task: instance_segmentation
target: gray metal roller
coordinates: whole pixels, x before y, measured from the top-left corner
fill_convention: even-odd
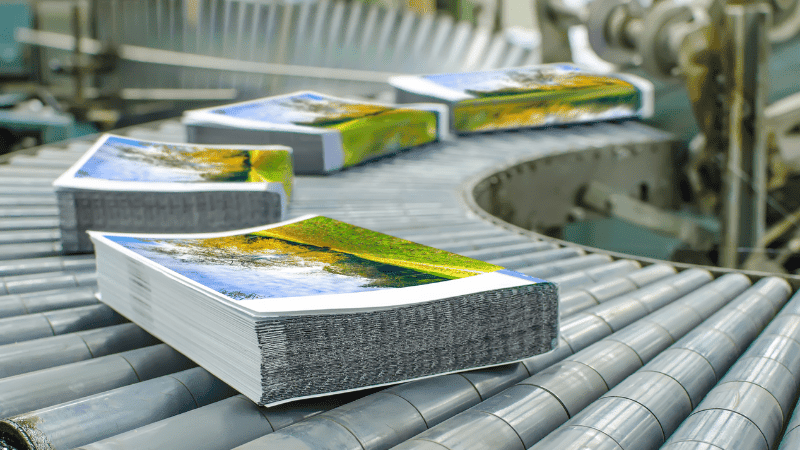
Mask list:
[[[611,264],[611,259],[608,255],[594,254],[591,255],[579,256],[520,268],[516,271],[539,278],[549,278],[567,273],[573,272],[604,265]]]
[[[755,424],[745,417],[737,413],[726,410],[707,410],[689,416],[678,429],[686,431],[681,431],[680,440],[669,440],[662,448],[676,450],[679,444],[699,442],[708,443],[711,449],[750,449],[769,450],[764,437]],[[716,437],[709,442],[711,436]],[[724,433],[719,432],[724,429]]]
[[[601,346],[597,344],[591,347],[592,351],[582,351],[565,359],[568,361],[573,361],[581,363],[597,372],[605,383],[607,388],[616,385],[628,375],[641,367],[646,358],[642,357],[630,346],[625,344],[625,337],[613,336],[617,339],[606,338]],[[666,341],[667,345],[672,341],[668,335],[666,339],[662,338],[661,345]]]
[[[755,425],[763,436],[765,444],[770,448],[777,446],[777,441],[785,421],[781,406],[772,393],[760,385],[747,381],[733,381],[729,380],[721,383],[710,392],[692,414],[697,414],[706,411],[717,410],[730,411],[742,415]],[[746,449],[738,444],[736,448]],[[714,442],[713,434],[709,440]],[[681,438],[676,437],[676,442]],[[783,381],[789,383],[788,379]]]
[[[47,206],[41,206],[36,205],[32,206],[8,206],[6,207],[0,206],[0,216],[5,217],[50,217],[58,215],[58,210],[55,205]]]
[[[59,221],[57,217],[50,217],[46,218],[0,218],[0,231],[11,230],[32,230],[53,229],[57,229],[59,225]],[[22,254],[16,259],[23,258],[29,258],[38,255],[28,255]]]
[[[480,226],[475,229],[448,231],[448,228],[433,227],[426,230],[411,232],[394,232],[395,235],[411,241],[433,246],[437,244],[448,243],[456,244],[463,240],[473,239],[477,237],[492,238],[501,238],[510,234],[507,231],[489,227]]]
[[[235,394],[233,390],[203,369],[199,367],[141,382],[8,418],[0,421],[0,435],[11,448],[37,450],[65,450],[96,441],[224,399]]]
[[[457,253],[461,253],[465,251],[472,251],[501,246],[520,244],[530,242],[524,236],[503,234],[499,236],[480,236],[473,238],[464,238],[454,241],[449,239],[441,241],[432,241],[428,240],[424,243],[426,245]]]
[[[616,277],[611,276],[598,280],[591,276],[588,270],[586,271],[580,271],[558,276],[552,277],[551,281],[559,285],[561,291],[564,292],[569,289],[580,289],[589,286],[600,296],[606,298],[613,296],[620,293],[636,289],[636,285],[626,277],[627,273],[618,274]],[[590,292],[589,296],[597,297]]]
[[[619,297],[583,311],[579,314],[600,319],[612,332],[620,329],[684,295],[711,280],[711,275],[706,271],[698,269],[691,269],[652,285]],[[569,337],[564,338],[573,345]]]
[[[131,323],[124,324],[33,340],[12,344],[0,346],[0,379],[16,375],[72,363],[124,351],[157,344],[159,341],[136,325]]]
[[[104,304],[97,304],[85,306],[0,319],[0,345],[65,334],[90,329],[115,325],[128,321]]]
[[[65,159],[63,153],[65,152],[58,152],[57,154],[47,153],[40,151],[34,156],[28,155],[20,155],[11,157],[8,162],[9,166],[13,166],[28,169],[49,168],[66,170],[74,161],[70,159]]]
[[[29,178],[29,174],[9,166],[0,166],[0,177],[11,179],[14,178]],[[57,178],[64,171],[59,168],[37,168],[35,173],[41,177],[49,177],[51,180]]]
[[[39,258],[23,259],[18,259],[10,261],[0,261],[0,277],[13,276],[34,274],[39,273],[64,271],[73,272],[95,271],[95,260],[93,255],[79,255],[77,256],[66,256]]]
[[[88,272],[72,272],[60,271],[55,272],[21,275],[4,277],[0,286],[5,290],[4,294],[20,294],[32,292],[83,286],[96,286],[96,274],[94,271]]]
[[[785,431],[780,442],[779,450],[788,450],[798,448],[800,448],[800,409],[795,404],[794,412],[785,429]]]
[[[570,315],[588,308],[598,305],[599,303],[595,297],[583,290],[575,289],[559,296],[559,312],[563,315]]]
[[[178,352],[164,344],[151,346],[87,360],[0,379],[0,417],[9,417],[48,406],[61,403],[191,368],[194,364]]]
[[[31,243],[41,243],[54,242],[59,240],[61,236],[60,231],[53,229],[48,230],[34,230],[6,231],[0,232],[0,245]]]
[[[38,257],[48,257],[62,254],[61,242],[39,242],[37,243],[17,243],[0,245],[0,260],[11,260],[21,258]],[[26,221],[35,222],[36,219],[21,218],[20,222]],[[44,219],[56,221],[58,219]]]
[[[592,307],[611,299],[633,291],[639,287],[631,281],[629,275],[636,275],[636,273],[648,269],[637,269],[613,278],[609,277],[602,281],[596,281],[589,271],[574,273],[561,277],[554,277],[551,281],[558,283],[561,289],[560,302],[561,314],[568,315],[578,311]],[[659,273],[662,277],[652,277],[649,281],[654,282],[675,272],[673,268],[672,272]],[[583,277],[579,279],[576,275]]]
[[[675,273],[675,268],[668,264],[660,263],[654,264],[645,267],[640,271],[631,272],[628,276],[637,286],[641,287],[651,283],[654,279],[659,279],[665,276],[671,275]]]
[[[51,193],[53,189],[51,185],[54,177],[40,176],[42,177],[31,177],[27,174],[18,174],[15,178],[14,171],[3,173],[3,178],[0,182],[0,187],[5,188],[5,186],[21,186],[39,188],[48,188],[49,186]]]
[[[621,260],[605,266],[594,268],[579,272],[552,277],[553,282],[557,283],[563,288],[567,288],[584,286],[605,281],[613,277],[621,276],[638,286],[633,279],[627,277],[627,275],[635,271],[639,272],[647,278],[652,281],[671,275],[676,274],[676,269],[669,267],[665,271],[661,265],[655,265],[642,268],[638,262],[627,260]],[[638,274],[635,278],[638,280]]]
[[[689,324],[696,324],[702,321],[702,317],[694,315],[687,316],[681,315],[682,311],[680,307],[670,307],[667,311],[671,314],[666,314],[659,311],[646,317],[610,336],[608,340],[617,341],[631,348],[642,361],[650,360],[684,334],[678,331],[671,333],[666,329],[668,319],[677,316]]]
[[[27,186],[3,183],[3,187],[2,194],[8,196],[30,195],[35,196],[54,197],[54,191],[51,185],[31,186]]]
[[[531,254],[545,250],[551,250],[557,248],[555,244],[541,241],[543,242],[529,242],[521,244],[516,244],[479,250],[461,252],[462,255],[475,259],[492,262],[494,260],[500,260],[507,257]]]
[[[797,390],[796,379],[790,369],[781,362],[765,356],[744,356],[732,367],[720,382],[719,387],[731,382],[745,382],[757,385],[767,391],[778,403],[780,412],[783,417],[782,422],[788,420],[795,402]],[[703,407],[702,402],[698,409]]]
[[[599,282],[606,278],[631,272],[641,268],[641,264],[636,261],[628,259],[622,259],[607,265],[586,270],[587,275],[588,275],[597,282]],[[671,275],[674,271],[671,273],[667,273],[663,276]]]
[[[96,296],[96,287],[76,287],[32,292],[23,294],[5,295],[0,296],[0,319],[15,316],[91,305],[98,303]]]
[[[23,197],[15,195],[8,195],[0,194],[0,208],[5,207],[30,206],[52,206],[56,205],[55,196],[37,196]],[[30,170],[25,168],[19,168],[22,170]]]
[[[512,270],[516,270],[523,267],[546,263],[552,261],[556,261],[585,255],[585,251],[579,248],[567,247],[562,247],[530,253],[522,255],[514,256],[491,260],[490,262]]]
[[[0,207],[15,206],[52,206],[56,204],[56,200],[55,196],[49,195],[38,195],[24,196],[14,195],[14,193],[5,193],[0,194]]]
[[[704,411],[728,409],[740,414],[754,411],[760,402],[770,398],[774,403],[763,402],[762,425],[776,438],[782,426],[781,409],[767,391],[756,386],[752,388],[738,381],[724,382],[735,370],[736,366],[723,378],[721,384],[706,394],[719,378],[709,362],[711,353],[695,353],[693,358],[687,358],[687,344],[707,338],[704,334],[690,333],[650,362],[572,418],[562,427],[538,442],[532,449],[578,449],[582,447],[564,442],[563,434],[569,429],[571,434],[581,429],[592,433],[601,432],[624,449],[658,448],[672,435],[673,442],[681,442],[681,435],[697,437],[694,431],[683,433],[681,424],[687,416]],[[784,280],[766,278],[761,280],[703,323],[703,328],[715,328],[726,324],[731,317],[727,311],[753,308],[773,312],[773,305],[783,305],[791,292]],[[714,442],[708,439],[685,438],[689,441]],[[746,320],[740,317],[735,326]],[[794,378],[790,381],[783,379],[794,386]],[[727,368],[719,367],[720,374]],[[693,412],[692,408],[700,402]]]
[[[347,395],[309,401],[303,401],[268,409],[260,408],[241,394],[139,428],[80,447],[76,450],[139,450],[184,449],[227,450],[337,406],[347,399]],[[204,424],[200,428],[196,424]]]

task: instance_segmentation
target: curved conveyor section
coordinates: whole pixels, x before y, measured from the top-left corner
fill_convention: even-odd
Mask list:
[[[28,155],[12,155],[0,170],[0,417],[0,448],[18,449],[355,449],[622,449],[779,448],[797,448],[800,420],[794,412],[800,375],[800,298],[787,302],[794,290],[785,279],[631,258],[546,238],[498,219],[532,227],[537,216],[558,218],[572,205],[563,202],[592,168],[606,163],[624,169],[614,183],[659,185],[658,174],[636,168],[670,156],[670,135],[634,121],[469,136],[416,149],[323,177],[297,177],[289,215],[321,214],[556,281],[561,287],[561,338],[556,351],[507,366],[444,376],[391,387],[265,409],[257,407],[207,372],[95,300],[94,258],[61,255],[51,182],[90,146],[85,140],[36,149]],[[168,122],[123,130],[136,138],[182,142],[186,135],[180,123]],[[506,182],[546,176],[550,190],[542,193]],[[574,159],[575,174],[561,172],[547,162],[558,155]],[[522,199],[527,211],[502,202],[510,198]]]

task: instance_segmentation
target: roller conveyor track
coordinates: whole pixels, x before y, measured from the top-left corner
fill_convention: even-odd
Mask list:
[[[561,285],[561,339],[556,351],[503,367],[432,378],[389,388],[302,402],[265,411],[237,395],[213,376],[95,300],[94,258],[61,255],[55,216],[46,212],[54,203],[50,181],[89,148],[89,142],[78,141],[39,149],[33,154],[11,156],[2,170],[0,197],[0,417],[0,438],[7,448],[68,449],[389,449],[524,449],[651,449],[665,444],[670,450],[732,448],[789,449],[800,447],[800,414],[793,416],[800,375],[800,298],[792,300],[793,289],[783,280],[772,277],[752,279],[737,273],[724,275],[701,268],[683,269],[666,262],[649,264],[546,239],[495,220],[473,208],[469,191],[476,181],[518,162],[566,152],[612,147],[669,146],[669,135],[633,121],[471,136],[412,150],[327,176],[297,178],[289,215],[321,214],[556,281]],[[124,130],[129,135],[163,141],[184,141],[182,126],[169,122]]]

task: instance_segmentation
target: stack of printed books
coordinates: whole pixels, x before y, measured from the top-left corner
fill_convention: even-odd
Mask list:
[[[145,141],[112,135],[103,135],[79,161],[54,182],[59,209],[62,246],[65,252],[92,252],[92,246],[86,230],[127,232],[174,233],[211,232],[273,223],[284,219],[293,181],[290,148],[279,146],[204,146]]]
[[[295,172],[299,174],[321,174],[337,170],[404,149],[436,141],[444,136],[448,128],[446,107],[436,104],[395,106],[349,100],[306,91],[223,106],[186,112],[183,120],[186,126],[189,142],[215,144],[234,142],[240,144],[277,144],[290,146],[293,150]]]
[[[455,132],[466,133],[541,126],[649,116],[653,114],[654,96],[653,84],[642,78],[626,74],[605,75],[593,73],[573,64],[552,64],[478,72],[392,77],[389,82],[396,89],[396,99],[399,103],[412,102],[441,102],[450,106],[450,122]]]
[[[193,360],[260,405],[274,405],[293,400],[374,387],[458,371],[503,364],[547,352],[556,346],[558,319],[557,289],[553,284],[472,259],[389,236],[320,216],[308,216],[270,226],[220,233],[185,235],[154,235],[90,232],[97,254],[99,285],[102,301]]]

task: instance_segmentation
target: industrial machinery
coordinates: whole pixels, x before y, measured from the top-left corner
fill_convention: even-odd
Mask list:
[[[664,80],[681,79],[686,89],[699,133],[691,142],[675,182],[683,190],[681,202],[673,202],[672,207],[705,218],[721,217],[719,226],[696,218],[649,210],[647,216],[665,218],[656,229],[677,238],[689,229],[694,238],[679,240],[691,248],[672,254],[679,259],[731,267],[748,267],[774,271],[797,271],[794,201],[799,186],[789,161],[794,160],[795,145],[791,137],[797,128],[798,96],[783,99],[768,108],[766,104],[770,89],[769,64],[772,43],[785,45],[800,31],[800,2],[684,2],[671,0],[659,1],[645,7],[639,1],[599,0],[577,5],[558,0],[545,0],[537,4],[545,59],[559,59],[567,51],[569,28],[579,23],[586,27],[592,49],[603,59],[624,68],[638,66],[652,77]],[[581,206],[635,222],[637,214],[626,214],[618,193],[589,185]],[[673,104],[661,103],[662,110],[671,109],[664,117],[667,122],[676,121],[685,128]],[[796,59],[796,45],[788,43],[795,53],[783,51],[782,58]],[[627,211],[638,200],[626,198]],[[787,80],[786,74],[777,74],[775,78]]]
[[[46,88],[80,122],[92,122],[102,129],[173,116],[186,109],[302,89],[327,89],[341,95],[388,96],[386,81],[393,74],[502,67],[539,62],[538,45],[534,34],[521,31],[496,32],[491,28],[446,16],[424,15],[375,3],[332,1],[303,1],[299,2],[226,0],[156,1],[135,0],[39,1],[32,3],[32,25],[8,27],[19,45],[27,45],[31,75],[35,73],[36,89]]]
[[[596,53],[617,65],[636,65],[659,80],[662,100],[680,82],[693,105],[670,112],[677,122],[695,114],[702,134],[681,154],[682,137],[636,120],[457,137],[322,177],[297,176],[289,215],[321,214],[556,281],[561,286],[561,339],[555,352],[515,364],[266,410],[228,392],[218,379],[96,301],[93,256],[62,254],[51,182],[90,146],[89,138],[51,144],[5,157],[0,169],[0,417],[0,449],[260,449],[264,448],[401,449],[542,448],[569,449],[668,448],[794,449],[800,447],[800,413],[796,412],[800,374],[800,278],[796,276],[797,170],[797,96],[766,104],[764,70],[789,60],[766,57],[770,39],[784,40],[796,33],[797,2],[743,4],[658,2],[652,5],[600,0],[584,5],[545,1],[537,3],[542,38],[485,29],[443,18],[358,3],[324,2],[294,3],[250,1],[95,1],[98,28],[75,40],[41,26],[17,31],[17,39],[41,49],[44,61],[59,58],[91,66],[112,53],[113,71],[54,74],[48,85],[70,82],[89,106],[102,97],[127,98],[230,95],[310,88],[341,94],[382,97],[389,73],[488,68],[565,58],[571,27],[584,24]],[[130,136],[161,141],[184,141],[185,129],[174,119],[118,130]],[[593,248],[611,241],[640,257]],[[718,261],[739,268],[689,265],[666,257],[705,264]],[[740,257],[739,247],[762,248],[747,259]],[[797,41],[771,45],[776,55]]]

